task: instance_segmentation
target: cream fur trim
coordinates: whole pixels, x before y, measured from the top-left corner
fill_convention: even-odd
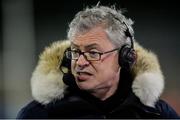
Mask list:
[[[62,79],[63,74],[62,73],[59,69],[59,65],[61,64],[65,49],[70,46],[70,41],[65,41],[61,42],[57,42],[53,43],[49,48],[48,46],[40,56],[40,59],[36,68],[32,75],[31,81],[32,93],[34,99],[43,104],[47,104],[53,100],[55,99],[59,99],[63,97],[64,88],[66,87],[63,82]],[[138,58],[136,64],[133,66],[132,73],[134,75],[134,79],[132,87],[133,91],[138,98],[139,96],[139,98],[143,104],[154,107],[154,103],[155,103],[161,94],[163,90],[164,86],[164,79],[160,69],[159,63],[155,54],[142,48],[139,44],[135,43],[135,49],[137,53]]]
[[[136,96],[138,96],[141,102],[146,105],[149,106],[153,107],[158,99],[162,93],[164,88],[164,78],[162,74],[158,60],[156,55],[153,53],[147,50],[141,46],[137,43],[135,43],[135,49],[137,53],[138,57],[137,56],[137,61],[133,68],[134,79],[132,86],[132,89]]]
[[[141,74],[136,77],[134,81],[132,86],[134,94],[139,97],[142,103],[148,106],[154,107],[155,103],[158,99],[163,90],[163,80],[161,75],[158,74],[160,73],[147,72],[142,74]]]
[[[54,99],[60,98],[63,97],[64,86],[65,87],[66,87],[63,82],[62,79],[63,74],[62,73],[59,68],[60,65],[62,61],[61,61],[63,57],[64,51],[70,46],[70,42],[68,41],[62,41],[64,42],[59,41],[58,42],[54,42],[50,47],[45,48],[44,52],[40,55],[40,59],[36,68],[32,75],[31,81],[32,95],[33,96],[35,100],[39,101],[41,103],[46,104],[50,102]]]

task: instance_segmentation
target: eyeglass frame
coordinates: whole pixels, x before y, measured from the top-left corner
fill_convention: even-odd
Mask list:
[[[119,48],[117,48],[104,52],[97,52],[93,51],[89,52],[83,52],[79,50],[67,50],[66,49],[65,54],[68,59],[74,60],[78,60],[81,55],[83,55],[83,56],[87,61],[97,61],[101,60],[101,56],[105,54],[113,52],[117,50],[119,50]],[[89,60],[86,54],[84,53],[89,53],[89,57],[90,55],[90,53],[96,54],[95,53],[99,55],[99,58],[96,60],[97,59],[91,60],[93,59]],[[78,57],[73,59],[72,56],[72,51],[78,53]],[[71,57],[69,57],[69,54],[71,54]]]

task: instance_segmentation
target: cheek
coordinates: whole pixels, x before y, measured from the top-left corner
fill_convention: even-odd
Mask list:
[[[102,71],[105,71],[106,73],[106,71],[114,73],[112,72],[116,72],[119,71],[120,65],[119,67],[118,58],[118,54],[113,54],[112,56],[108,58],[102,59],[101,63],[102,65],[101,64],[102,68],[101,66]]]
[[[101,76],[105,79],[113,79],[113,78],[117,73],[118,72],[120,67],[118,63],[118,54],[114,54],[114,56],[108,58],[103,61],[102,60],[102,65],[101,69],[102,73],[100,76]]]
[[[112,66],[111,64],[107,64],[103,66],[98,70],[101,71],[100,74],[100,76],[105,77],[103,76],[108,76],[115,72],[115,70]]]
[[[105,61],[99,64],[97,64],[97,71],[96,69],[97,73],[97,74],[99,78],[102,78],[107,79],[105,78],[109,79],[113,77],[115,73],[116,74],[119,70],[119,66],[117,60],[112,60],[114,61],[105,62]]]
[[[117,71],[115,72],[119,71],[120,66],[119,63],[118,54],[116,54],[114,60],[113,59],[114,63],[112,65],[113,70]]]
[[[71,63],[71,71],[74,76],[75,68],[75,61],[72,60]]]

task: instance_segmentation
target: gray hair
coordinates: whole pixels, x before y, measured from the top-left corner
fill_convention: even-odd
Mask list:
[[[104,29],[105,26],[105,30],[107,34],[107,35],[112,43],[113,44],[117,47],[122,47],[122,45],[126,44],[131,45],[130,41],[126,35],[125,36],[125,32],[128,28],[131,35],[134,36],[134,32],[132,27],[133,23],[134,22],[130,19],[128,19],[121,13],[123,13],[122,10],[116,10],[115,7],[111,7],[101,6],[98,5],[91,8],[87,8],[84,10],[77,13],[75,17],[69,25],[68,38],[69,39],[71,40],[75,35],[80,34],[87,32],[98,25],[102,25]]]

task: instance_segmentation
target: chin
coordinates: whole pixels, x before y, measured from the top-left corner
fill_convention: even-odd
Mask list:
[[[86,82],[76,82],[78,86],[81,90],[87,90],[88,91],[93,89],[93,87],[90,83]]]

